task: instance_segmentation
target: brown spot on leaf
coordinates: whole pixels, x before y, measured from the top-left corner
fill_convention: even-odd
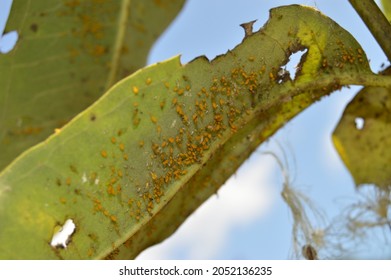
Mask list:
[[[38,30],[38,25],[35,23],[34,23],[30,25],[30,30],[32,30],[35,34]]]

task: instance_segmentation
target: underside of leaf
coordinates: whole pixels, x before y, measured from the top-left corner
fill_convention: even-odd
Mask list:
[[[35,1],[15,0],[7,23],[6,30],[19,32],[19,39],[14,49],[10,53],[0,55],[0,171],[23,151],[45,139],[57,128],[61,127],[77,114],[93,103],[112,85],[145,65],[150,48],[160,34],[176,15],[183,5],[184,0],[163,0],[157,1],[131,0],[45,0]]]
[[[391,89],[380,87],[364,87],[348,105],[340,121],[333,134],[333,138],[334,144],[342,159],[352,175],[357,186],[364,184],[374,184],[384,189],[391,187]],[[385,72],[386,76],[391,74],[391,68]]]
[[[180,64],[179,57],[145,68],[116,84],[103,97],[43,143],[33,148],[14,161],[0,176],[0,258],[53,259],[134,258],[142,250],[168,237],[192,212],[218,189],[256,148],[289,120],[317,100],[344,85],[358,82],[374,76],[370,71],[365,54],[353,37],[335,23],[315,10],[294,5],[271,10],[270,19],[261,30],[248,36],[234,49],[210,62],[203,56],[185,65]],[[72,219],[76,228],[65,249],[50,247],[54,227]],[[298,66],[295,79],[291,79],[285,68],[291,55],[300,50],[305,51]]]

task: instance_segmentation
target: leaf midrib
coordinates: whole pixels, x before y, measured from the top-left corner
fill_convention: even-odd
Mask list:
[[[126,26],[129,19],[129,8],[131,4],[132,0],[123,0],[121,6],[121,11],[117,23],[117,33],[114,44],[114,48],[112,58],[111,64],[111,68],[107,78],[106,89],[110,88],[116,81],[117,77],[117,74],[121,57],[121,50],[124,40],[125,40]]]

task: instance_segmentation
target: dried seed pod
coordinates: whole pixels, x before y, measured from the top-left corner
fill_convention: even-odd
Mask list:
[[[302,247],[302,254],[305,259],[310,260],[316,260],[318,259],[317,254],[317,252],[315,248],[311,245],[309,244],[307,244]]]

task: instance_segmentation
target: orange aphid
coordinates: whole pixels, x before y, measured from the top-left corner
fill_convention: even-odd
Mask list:
[[[136,95],[140,92],[139,91],[138,87],[134,86],[132,88],[134,94]]]
[[[109,185],[107,189],[107,193],[111,195],[115,195],[115,191],[112,185]]]
[[[153,180],[156,180],[158,177],[155,173],[151,172],[150,173]]]
[[[156,124],[157,122],[157,118],[155,116],[151,116],[151,121]]]

